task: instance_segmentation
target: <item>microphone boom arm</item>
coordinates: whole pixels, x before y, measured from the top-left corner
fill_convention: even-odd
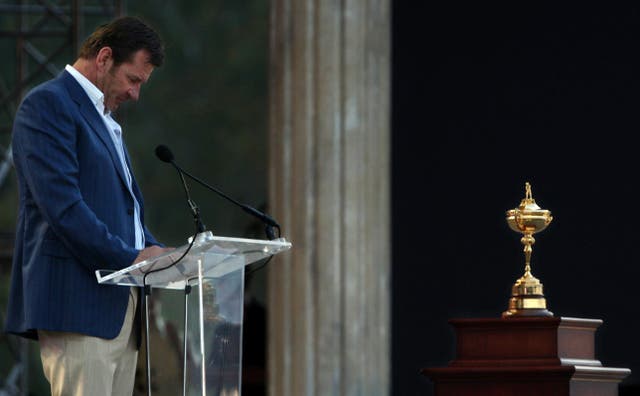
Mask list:
[[[239,207],[244,211],[262,221],[266,226],[265,231],[269,239],[275,239],[275,233],[273,229],[277,227],[278,233],[278,237],[280,237],[280,225],[270,216],[248,205],[239,202],[228,196],[218,189],[208,184],[180,167],[174,160],[173,154],[167,146],[163,145],[158,145],[155,150],[155,154],[161,161],[172,164],[178,172],[182,181],[186,195],[188,204],[198,227],[199,232],[206,230],[200,218],[199,209],[191,199],[189,192],[184,176],[185,175],[205,187]]]
[[[203,186],[213,191],[222,197],[240,207],[247,213],[259,219],[264,223],[269,226],[274,227],[280,229],[280,225],[270,216],[248,205],[239,202],[228,196],[224,193],[218,189],[208,184],[197,177],[191,174],[180,167],[173,161],[170,162],[182,173]]]

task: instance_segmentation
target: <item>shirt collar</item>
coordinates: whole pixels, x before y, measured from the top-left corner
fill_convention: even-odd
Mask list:
[[[100,89],[98,88],[88,79],[76,69],[72,66],[67,64],[65,70],[71,74],[80,85],[86,93],[100,114],[108,115],[110,112],[106,110],[104,104],[104,95]]]

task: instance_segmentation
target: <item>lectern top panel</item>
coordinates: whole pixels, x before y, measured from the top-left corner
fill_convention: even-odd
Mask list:
[[[188,243],[170,252],[151,258],[118,271],[108,270],[96,270],[96,276],[99,283],[104,284],[142,286],[144,275],[148,273],[145,284],[155,287],[174,289],[183,289],[186,284],[192,284],[197,281],[198,273],[201,269],[204,277],[213,278],[218,278],[242,268],[247,265],[291,248],[291,243],[282,238],[274,240],[261,240],[215,236],[210,231],[196,235],[196,240],[186,256],[176,263],[189,247]]]

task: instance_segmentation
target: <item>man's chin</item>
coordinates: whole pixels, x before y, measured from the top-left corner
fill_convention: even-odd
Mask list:
[[[119,104],[113,104],[115,105],[108,106],[106,107],[108,111],[113,113],[113,112],[117,111],[118,107],[119,109]]]

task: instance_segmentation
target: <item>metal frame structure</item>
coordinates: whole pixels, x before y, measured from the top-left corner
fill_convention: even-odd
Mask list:
[[[15,40],[15,68],[13,83],[8,83],[8,79],[0,74],[0,112],[5,114],[7,120],[11,120],[18,105],[28,88],[45,76],[52,77],[58,74],[60,69],[55,63],[58,57],[65,52],[75,56],[84,37],[84,19],[88,17],[109,18],[123,14],[125,0],[67,0],[18,0],[13,4],[0,4],[0,40]],[[11,158],[7,147],[2,150],[5,154],[0,170],[0,187],[5,180]],[[6,135],[10,134],[11,124],[6,122],[0,125],[0,134]]]
[[[25,93],[35,84],[57,75],[64,66],[55,62],[66,62],[75,59],[85,34],[84,26],[87,20],[107,20],[124,14],[125,0],[16,0],[12,2],[6,1],[0,4],[0,45],[14,47],[13,58],[10,53],[3,53],[3,61],[5,68],[0,70],[0,189],[5,184],[12,165],[10,138],[12,121],[16,110]],[[6,378],[0,378],[0,396],[28,395],[29,391],[28,371],[28,343],[22,339],[8,338],[0,333],[0,348],[7,348],[15,359],[13,367]],[[10,243],[2,243],[2,250],[0,254],[0,274],[9,272],[12,246],[12,239]],[[4,326],[4,307],[0,307],[0,326]]]

